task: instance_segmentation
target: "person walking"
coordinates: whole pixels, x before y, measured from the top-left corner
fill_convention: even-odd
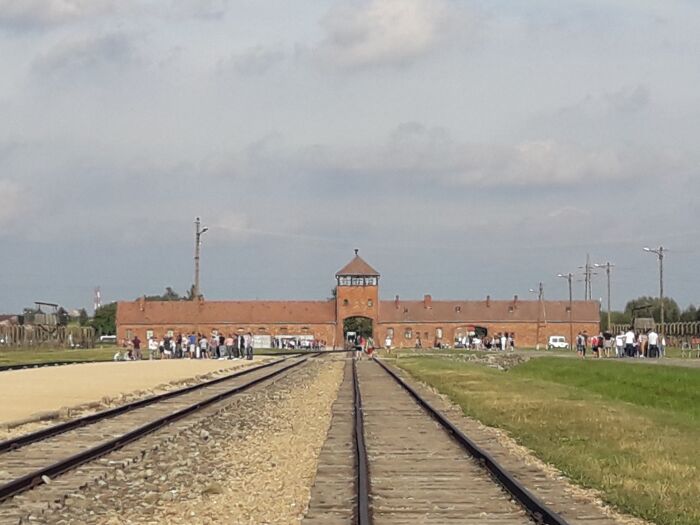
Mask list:
[[[653,328],[647,333],[648,351],[648,358],[656,358],[660,357],[659,347],[658,345],[659,341],[659,337],[658,332],[657,334]]]
[[[252,360],[253,358],[253,340],[252,333],[248,333],[245,337],[246,357],[247,360]]]
[[[136,360],[142,360],[141,341],[139,338],[137,334],[132,341],[133,347],[133,358]]]
[[[623,357],[624,345],[624,334],[625,333],[621,332],[615,337],[615,343],[616,357],[619,358]]]
[[[155,335],[152,335],[148,340],[149,360],[151,360],[156,359],[158,351],[158,341]]]
[[[229,333],[228,337],[225,338],[224,343],[225,351],[226,355],[226,359],[232,360],[234,348],[233,350],[234,340],[231,333],[230,335]]]
[[[628,357],[634,357],[635,351],[635,335],[634,331],[630,328],[625,334],[624,339],[625,337],[625,355]]]

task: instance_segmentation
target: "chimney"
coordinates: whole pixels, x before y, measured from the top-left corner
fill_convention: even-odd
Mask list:
[[[490,295],[487,295],[486,300],[486,307],[489,308],[490,308],[490,304],[491,300]]]
[[[425,294],[424,297],[424,308],[429,309],[433,308],[432,307],[432,298],[430,294]]]
[[[514,295],[513,305],[515,309],[516,308],[517,308],[518,299],[518,295]]]
[[[396,309],[399,309],[399,295],[396,295],[395,298],[394,304]]]
[[[140,297],[139,296],[138,302],[140,311],[143,312],[145,311],[146,304],[145,295]]]

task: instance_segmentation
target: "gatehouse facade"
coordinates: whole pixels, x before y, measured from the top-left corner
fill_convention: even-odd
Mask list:
[[[117,303],[117,335],[120,340],[138,335],[142,339],[189,333],[253,334],[257,347],[265,347],[290,339],[301,341],[324,341],[327,347],[342,348],[345,339],[344,328],[347,319],[364,318],[371,322],[371,332],[377,346],[389,346],[398,348],[444,346],[454,346],[455,342],[472,333],[494,335],[505,332],[513,335],[518,347],[546,346],[549,336],[557,335],[569,338],[570,328],[575,334],[582,330],[592,335],[600,330],[600,304],[596,301],[575,301],[570,305],[568,301],[522,300],[516,296],[509,300],[493,300],[488,296],[482,300],[433,300],[431,295],[425,295],[422,300],[403,300],[397,295],[391,300],[381,300],[379,292],[380,274],[355,252],[354,258],[336,273],[336,293],[334,299],[317,301],[207,301],[202,298],[192,301],[147,301],[143,298],[133,301]]]

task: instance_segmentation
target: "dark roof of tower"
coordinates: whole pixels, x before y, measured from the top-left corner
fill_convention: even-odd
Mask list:
[[[357,254],[349,263],[336,273],[336,277],[341,276],[377,276],[381,275]]]

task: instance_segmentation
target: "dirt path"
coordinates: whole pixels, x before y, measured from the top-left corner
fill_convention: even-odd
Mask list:
[[[250,365],[250,361],[185,360],[178,360],[115,362],[82,364],[2,372],[0,379],[0,425],[30,418],[39,414],[54,412],[66,407],[72,407],[98,401],[106,397],[113,397],[132,392],[146,390],[175,381],[179,381],[222,370],[231,370]],[[258,357],[252,362],[257,362],[270,358]]]

